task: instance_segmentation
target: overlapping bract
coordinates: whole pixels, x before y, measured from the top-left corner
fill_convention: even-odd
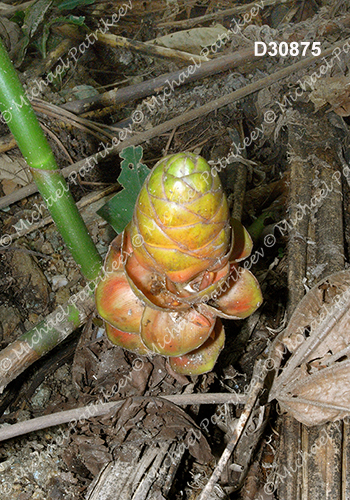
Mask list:
[[[155,353],[168,356],[172,370],[184,374],[200,374],[212,369],[224,344],[225,336],[222,324],[218,317],[238,319],[246,317],[256,310],[262,302],[261,292],[257,281],[249,271],[238,266],[237,262],[250,255],[252,243],[248,233],[238,221],[230,221],[226,198],[218,175],[213,175],[207,162],[199,156],[191,153],[180,153],[165,158],[157,164],[147,178],[139,194],[132,221],[112,243],[105,261],[105,275],[96,289],[96,303],[99,314],[105,320],[107,335],[113,343],[142,355]]]

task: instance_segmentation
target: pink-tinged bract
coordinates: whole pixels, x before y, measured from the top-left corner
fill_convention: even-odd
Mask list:
[[[168,356],[178,356],[188,352],[202,345],[209,336],[215,324],[215,318],[210,313],[206,316],[192,308],[187,311],[172,312],[160,311],[146,307],[142,318],[141,331],[141,337],[145,345],[151,350],[157,353]]]
[[[262,303],[262,294],[258,283],[255,277],[249,270],[242,268],[238,268],[232,265],[232,272],[225,285],[217,289],[217,294],[213,299],[214,306],[218,316],[233,319],[244,319],[251,315]]]
[[[106,333],[108,338],[113,344],[135,353],[139,355],[145,355],[150,354],[150,352],[143,343],[139,334],[133,333],[124,332],[120,330],[105,322]]]
[[[225,340],[225,334],[223,326],[220,319],[217,319],[214,330],[208,339],[198,348],[182,356],[169,358],[169,363],[172,369],[176,372],[183,375],[199,375],[208,372],[212,370],[222,349],[223,349]]]
[[[143,304],[136,296],[131,289],[125,275],[121,273],[110,273],[97,287],[95,294],[98,312],[102,318],[114,326],[124,331],[138,333],[140,323],[144,308]]]

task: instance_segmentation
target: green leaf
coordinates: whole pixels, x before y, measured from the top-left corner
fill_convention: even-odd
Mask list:
[[[58,4],[57,7],[61,10],[71,10],[79,6],[94,4],[95,0],[64,0]]]
[[[143,155],[143,150],[141,146],[130,146],[121,150],[120,157],[124,159],[121,163],[121,172],[118,178],[118,182],[122,185],[124,189],[118,193],[102,207],[96,212],[110,224],[117,233],[122,232],[128,223],[131,221],[137,197],[146,178],[150,171],[148,167],[140,162]]]
[[[36,32],[40,24],[43,20],[47,11],[51,6],[53,0],[37,0],[36,2],[26,9],[24,23],[22,27],[24,34],[31,38]]]
[[[38,0],[25,9],[25,15],[22,27],[22,29],[24,36],[19,42],[15,56],[15,66],[18,67],[21,65],[25,57],[28,46],[33,37],[37,31],[40,25],[44,19],[52,4],[52,0]]]
[[[50,35],[50,30],[52,25],[58,23],[64,23],[64,24],[68,23],[79,26],[87,26],[84,24],[85,16],[76,16],[71,15],[67,16],[60,16],[53,19],[44,25],[43,30],[43,34],[41,38],[38,43],[38,48],[41,53],[43,58],[45,58],[47,53],[47,42]]]

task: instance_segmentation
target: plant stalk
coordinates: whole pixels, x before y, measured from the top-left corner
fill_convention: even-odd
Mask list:
[[[35,182],[65,243],[79,266],[84,277],[89,280],[96,278],[101,269],[102,261],[76,206],[65,180],[58,167],[52,151],[41,128],[36,116],[20,82],[16,72],[1,40],[0,41],[0,110],[2,114],[2,119],[6,122],[16,141],[31,171]]]
[[[2,121],[7,123],[31,171],[35,182],[65,243],[72,254],[83,275],[89,282],[89,289],[82,299],[78,296],[73,296],[63,310],[61,306],[36,326],[21,336],[0,352],[0,391],[30,365],[58,344],[72,332],[86,321],[87,317],[94,309],[93,291],[102,268],[102,260],[80,215],[65,180],[58,167],[51,149],[41,128],[10,59],[0,38],[0,108]]]
[[[59,306],[43,320],[36,325],[36,326],[19,337],[0,352],[0,395],[6,386],[32,364],[60,343],[74,331],[85,323],[89,315],[94,311],[95,307],[94,299],[91,293],[91,288],[95,286],[94,283],[89,283],[93,286],[86,285],[82,292],[72,296],[67,304]]]

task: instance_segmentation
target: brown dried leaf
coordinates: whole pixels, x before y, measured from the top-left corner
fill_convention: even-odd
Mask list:
[[[83,462],[85,466],[94,476],[98,474],[104,464],[110,462],[112,459],[112,454],[108,450],[103,440],[97,436],[87,436],[83,435],[79,436],[75,435],[75,443],[79,448],[80,454],[83,459]]]
[[[23,35],[20,28],[16,23],[11,21],[5,17],[0,17],[0,36],[2,39],[9,54],[12,60],[14,54],[16,50],[16,46]],[[0,6],[0,12],[6,10],[10,7],[1,1]]]
[[[109,426],[105,431],[106,435],[110,434],[110,447],[115,449],[123,444],[130,443],[135,443],[140,445],[147,442],[152,443],[171,442],[177,440],[184,441],[186,447],[192,455],[201,463],[205,463],[210,461],[212,457],[210,448],[205,438],[200,429],[197,425],[187,413],[176,405],[167,400],[156,398],[145,398],[141,400],[138,398],[130,398],[118,409],[116,413],[113,410],[109,413],[98,419],[101,424]]]
[[[217,42],[218,38],[219,37],[224,35],[229,31],[220,24],[216,24],[215,26],[207,27],[194,28],[187,30],[183,30],[159,37],[152,41],[154,44],[187,52],[193,54],[200,54],[202,49]]]
[[[66,447],[69,451],[65,456],[66,465],[78,463],[95,475],[99,472],[105,463],[122,458],[124,462],[131,462],[135,457],[135,446],[140,450],[157,445],[161,447],[166,444],[181,443],[184,450],[186,450],[201,463],[206,463],[212,460],[211,450],[200,428],[185,411],[169,401],[160,398],[134,397],[126,400],[117,410],[113,408],[105,415],[98,417],[94,417],[82,423],[78,422],[74,433],[69,436],[70,441]],[[132,453],[128,458],[128,452]]]
[[[14,155],[6,154],[5,153],[0,155],[0,179],[7,179],[11,180],[17,184],[22,186],[26,185],[31,182],[32,178],[31,174],[25,161],[23,158],[16,158]]]
[[[332,77],[326,77],[321,79],[316,82],[314,90],[310,94],[310,100],[315,104],[315,112],[328,102],[331,105],[334,112],[341,116],[349,116],[350,112],[350,80],[348,76],[341,75],[337,75]]]
[[[317,425],[342,418],[350,414],[350,275],[350,269],[330,275],[309,291],[299,304],[286,328],[277,338],[272,347],[272,358],[279,366],[279,372],[275,379],[270,392],[270,400],[277,399],[281,406],[298,420],[306,425]],[[288,353],[292,355],[283,367],[283,355]]]
[[[18,188],[18,184],[9,179],[3,179],[1,183],[3,192],[5,196],[12,194]]]

